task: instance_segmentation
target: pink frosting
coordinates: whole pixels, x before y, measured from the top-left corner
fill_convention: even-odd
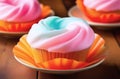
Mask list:
[[[28,34],[27,39],[28,43],[32,46],[31,47],[39,49],[44,49],[49,51],[50,52],[59,52],[63,53],[72,52],[83,50],[90,47],[94,40],[95,35],[94,32],[89,26],[86,22],[80,19],[71,17],[67,18],[61,18],[54,16],[41,20],[38,24],[34,24]]]
[[[120,0],[82,0],[85,2],[83,2],[86,7],[88,8],[95,9],[97,11],[111,11],[120,10]]]
[[[36,19],[40,16],[41,10],[39,2],[36,0],[0,0],[0,20],[8,21],[15,22],[22,22],[31,21]]]

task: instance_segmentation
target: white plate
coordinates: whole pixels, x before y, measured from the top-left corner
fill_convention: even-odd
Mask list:
[[[94,22],[90,20],[83,14],[82,13],[80,10],[80,8],[79,10],[77,6],[73,6],[68,12],[68,16],[72,17],[76,17],[81,18],[87,21],[89,25],[90,24],[92,26],[93,26],[100,29],[109,29],[116,28],[120,27],[120,22],[118,23],[104,23]]]
[[[4,31],[0,31],[0,35],[6,37],[11,37],[9,38],[13,37],[11,38],[15,37],[19,37],[29,32],[25,31],[27,32],[10,32]],[[55,14],[55,13],[52,9],[50,15],[47,16],[54,16]]]
[[[41,72],[47,73],[58,74],[69,74],[82,71],[89,69],[90,69],[97,66],[102,63],[105,59],[102,59],[98,62],[94,64],[87,67],[78,69],[64,70],[51,70],[42,68],[38,68],[32,65],[24,63],[27,62],[22,60],[23,59],[18,58],[15,56],[14,56],[17,61],[22,64],[30,68],[35,69]]]

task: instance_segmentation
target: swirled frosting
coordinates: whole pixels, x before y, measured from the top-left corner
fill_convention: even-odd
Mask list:
[[[45,19],[42,19],[38,24],[34,24],[30,30],[27,36],[27,41],[31,46],[32,47],[38,49],[44,49],[50,52],[59,52],[63,53],[79,51],[90,47],[94,40],[95,36],[94,32],[89,26],[86,22],[79,18],[71,17],[62,18],[54,16],[52,16]]]
[[[88,8],[95,9],[97,11],[111,11],[120,10],[120,0],[83,0],[84,5]]]
[[[39,2],[36,0],[0,0],[0,20],[8,21],[13,22],[22,22],[31,21],[36,19],[40,16],[41,10]]]

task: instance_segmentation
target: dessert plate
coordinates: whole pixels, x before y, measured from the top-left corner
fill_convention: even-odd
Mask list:
[[[81,18],[87,21],[89,25],[90,24],[92,26],[96,27],[94,28],[103,29],[111,29],[120,27],[120,22],[118,23],[104,23],[94,22],[88,19],[80,10],[80,8],[79,10],[77,6],[73,6],[73,7],[69,9],[68,14],[68,16],[72,17],[76,17]]]
[[[97,66],[102,63],[105,59],[105,58],[102,59],[98,62],[89,66],[83,68],[77,69],[63,70],[53,70],[42,68],[38,68],[31,64],[26,61],[16,57],[17,56],[14,56],[17,61],[27,67],[38,70],[38,71],[46,73],[59,74],[69,74],[82,71],[89,69],[90,69]]]
[[[28,31],[24,32],[12,32],[4,31],[0,31],[0,35],[6,37],[19,37],[27,33],[28,33]],[[51,12],[49,16],[51,16],[55,15],[55,13],[52,9]]]

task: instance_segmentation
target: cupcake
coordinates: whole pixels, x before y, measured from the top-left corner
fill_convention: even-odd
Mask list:
[[[70,68],[78,68],[86,66],[98,60],[100,58],[93,60],[92,59],[96,58],[96,54],[97,56],[100,52],[100,50],[104,48],[104,44],[105,44],[104,40],[97,34],[95,34],[91,27],[83,20],[79,18],[72,17],[68,17],[62,18],[56,16],[52,16],[45,19],[40,20],[39,23],[37,23],[33,25],[28,33],[28,34],[22,36],[17,44],[13,49],[13,54],[14,52],[15,57],[19,58],[28,62],[35,66],[42,68],[52,68],[56,69],[56,67],[61,69],[62,67],[63,69],[67,67]],[[55,66],[53,66],[51,67],[50,63],[52,63],[54,62]],[[89,57],[90,59],[90,60],[88,59]],[[84,62],[87,61],[89,62]],[[68,67],[69,66],[71,67]]]
[[[50,7],[46,6],[45,7],[42,5],[36,0],[4,0],[0,1],[0,31],[7,32],[28,32],[31,27],[34,23],[36,23],[41,19],[44,17],[46,17],[49,13],[50,15]]]
[[[120,22],[120,4],[119,6],[120,2],[119,0],[76,0],[77,7],[86,15],[84,16],[87,16],[91,21],[105,23],[111,23]]]

